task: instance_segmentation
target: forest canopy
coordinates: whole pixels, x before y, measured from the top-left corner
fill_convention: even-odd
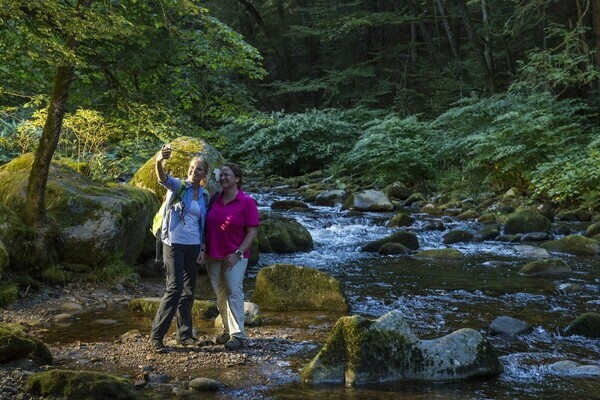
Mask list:
[[[600,167],[598,142],[600,0],[511,0],[406,0],[278,1],[210,0],[110,1],[106,0],[48,1],[1,0],[0,13],[0,164],[38,148],[54,112],[47,112],[55,94],[57,71],[66,65],[73,73],[66,95],[54,157],[62,158],[85,174],[99,180],[127,179],[162,143],[184,135],[204,138],[229,157],[262,174],[296,175],[321,170],[377,188],[396,181],[430,191],[500,191],[515,187],[533,196],[561,203],[585,201],[591,208],[600,206],[597,194]]]

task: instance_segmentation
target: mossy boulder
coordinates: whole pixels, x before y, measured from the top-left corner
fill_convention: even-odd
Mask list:
[[[457,219],[462,221],[476,219],[480,217],[480,215],[477,211],[473,210],[467,210],[457,215]]]
[[[9,256],[10,258],[8,251],[5,246],[3,242],[0,239],[0,278],[2,278],[4,272],[7,268],[9,264]]]
[[[564,274],[572,272],[571,268],[569,266],[564,260],[555,258],[544,259],[531,262],[523,266],[519,271],[522,274],[530,276],[553,275],[560,274]]]
[[[0,182],[0,241],[3,245],[5,253],[3,256],[3,252],[0,248],[0,264],[4,264],[4,268],[9,268],[15,271],[24,272],[36,269],[38,265],[35,257],[32,257],[33,250],[32,246],[36,235],[34,230],[26,225],[20,217],[11,209],[3,204],[5,198],[2,193],[10,190]],[[10,188],[11,191],[17,188]],[[14,193],[10,196],[16,196]],[[1,172],[3,167],[0,167]],[[2,257],[5,257],[3,262]]]
[[[504,231],[505,234],[512,234],[534,232],[547,232],[550,228],[551,223],[549,219],[534,210],[522,210],[509,214],[505,220]]]
[[[210,193],[214,193],[219,190],[215,181],[213,171],[220,168],[224,162],[222,155],[212,146],[202,139],[185,136],[181,136],[172,141],[171,144],[173,150],[170,158],[165,161],[165,170],[170,172],[171,175],[178,178],[187,177],[187,173],[190,161],[195,157],[200,157],[206,160],[209,164],[209,171],[207,187]],[[159,184],[155,172],[155,160],[160,150],[159,148],[155,155],[142,166],[136,172],[129,183],[134,186],[149,190],[155,193],[158,198],[162,198],[166,194],[166,189]]]
[[[276,210],[283,210],[300,209],[304,209],[308,210],[309,206],[305,203],[301,201],[297,200],[280,200],[278,201],[274,201],[271,205],[271,209]]]
[[[361,247],[361,251],[368,252],[377,252],[384,244],[389,243],[399,243],[412,250],[416,250],[419,248],[419,244],[418,239],[416,235],[410,232],[403,231],[399,231],[389,236],[369,243]]]
[[[442,214],[442,210],[435,205],[431,203],[429,203],[425,205],[420,209],[421,214],[422,213],[426,213],[426,214],[438,216]]]
[[[398,227],[409,226],[413,224],[414,220],[415,219],[406,214],[402,213],[397,213],[399,214],[394,215],[391,219],[386,222],[386,227]]]
[[[101,399],[124,400],[134,400],[135,396],[132,389],[133,385],[129,380],[103,373],[88,371],[60,370],[51,370],[34,374],[29,377],[25,385],[25,389],[27,392],[37,396],[52,397],[67,400],[92,400]]]
[[[461,260],[465,258],[464,254],[457,249],[449,248],[442,249],[432,249],[419,252],[414,256],[421,258],[439,259],[446,260]]]
[[[59,161],[53,161],[50,166],[46,194],[46,201],[48,218],[60,227],[58,252],[61,259],[67,262],[94,265],[102,264],[116,256],[131,264],[135,262],[143,249],[145,234],[149,229],[153,215],[158,208],[158,199],[151,192],[127,186],[118,185],[106,186],[86,178],[70,167]],[[26,154],[1,167],[0,172],[0,185],[0,201],[20,215],[23,211],[27,182],[33,158],[33,154]]]
[[[142,312],[150,316],[154,316],[159,308],[161,298],[155,297],[147,297],[143,298],[136,298],[131,300],[128,304],[128,308],[133,311]],[[219,314],[216,303],[211,301],[199,300],[195,300],[192,309],[192,315],[197,318],[206,319],[214,318]]]
[[[472,233],[462,230],[453,230],[443,235],[443,244],[450,244],[462,242],[469,242],[473,241],[474,237]]]
[[[588,312],[579,316],[569,324],[565,330],[565,336],[576,335],[583,336],[593,338],[600,338],[600,314],[593,312]]]
[[[411,250],[405,246],[399,243],[386,243],[379,248],[378,253],[384,255],[391,255],[410,254]]]
[[[588,237],[594,237],[600,234],[600,223],[596,222],[588,226],[585,231],[585,236]]]
[[[263,310],[286,311],[331,311],[346,312],[350,309],[347,300],[338,280],[316,269],[285,264],[277,264],[261,269],[257,275],[255,289],[250,302],[258,304]]]
[[[344,383],[348,385],[375,382],[408,381],[461,381],[475,378],[496,376],[503,372],[503,368],[494,349],[480,333],[473,329],[462,329],[440,338],[431,340],[420,340],[411,330],[399,311],[395,310],[375,320],[369,320],[360,316],[343,317],[338,320],[323,347],[314,359],[302,369],[301,378],[304,382],[317,383]]]
[[[22,326],[14,324],[6,324],[2,323],[0,326],[0,363],[4,363],[10,361],[28,357],[35,358],[40,364],[49,364],[54,360],[48,348],[44,343],[35,337],[27,333]]]
[[[388,197],[397,199],[401,200],[405,200],[410,197],[413,192],[400,182],[396,182],[391,184],[384,188],[384,192],[388,195]]]
[[[547,242],[540,245],[541,247],[548,250],[576,255],[588,255],[592,256],[600,253],[600,242],[594,239],[579,235],[570,235],[572,236],[567,236],[560,239]]]
[[[315,204],[321,206],[334,206],[338,204],[341,204],[347,195],[346,190],[335,189],[333,190],[326,190],[319,192],[316,196],[314,200]]]
[[[260,252],[269,253],[288,253],[309,251],[313,249],[313,240],[308,230],[294,219],[278,216],[271,214],[261,214],[261,223],[258,232],[258,247]]]
[[[344,210],[367,211],[391,211],[394,207],[388,197],[383,192],[374,190],[364,190],[366,191],[351,194],[344,202],[342,207]]]
[[[254,327],[262,325],[263,319],[259,306],[257,304],[250,302],[244,302],[244,325],[247,327]],[[223,322],[220,313],[215,320],[214,325],[217,330],[222,330],[223,326]]]
[[[11,283],[7,284],[4,283],[0,285],[0,307],[4,307],[11,304],[17,300],[18,296],[18,289],[17,285]]]
[[[416,203],[421,203],[421,202],[425,203],[427,200],[425,196],[421,193],[417,192],[416,193],[412,193],[408,198],[407,197],[404,203],[406,206],[410,206]]]
[[[484,214],[483,214],[477,218],[477,222],[481,223],[482,224],[495,224],[496,222],[496,218],[495,214],[491,213],[486,213]]]

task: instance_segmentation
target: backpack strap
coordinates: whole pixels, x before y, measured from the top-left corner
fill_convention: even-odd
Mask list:
[[[210,198],[207,207],[207,212],[210,210],[218,197],[220,195],[221,191],[217,191],[219,192],[215,192]]]
[[[181,185],[179,190],[171,200],[169,207],[174,203],[177,201],[182,201],[182,195],[185,189],[185,182],[182,178],[180,182]]]

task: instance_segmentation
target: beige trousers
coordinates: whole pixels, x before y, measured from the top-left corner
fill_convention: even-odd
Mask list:
[[[248,262],[248,258],[243,258],[234,265],[231,269],[227,270],[221,266],[221,261],[217,259],[208,258],[207,263],[207,270],[210,281],[217,298],[217,306],[223,322],[225,333],[229,333],[230,336],[242,339],[246,338],[244,327],[244,306],[243,281]]]

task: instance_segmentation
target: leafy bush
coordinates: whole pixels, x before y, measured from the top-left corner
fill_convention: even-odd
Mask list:
[[[325,168],[342,154],[349,150],[359,134],[359,125],[349,121],[344,117],[359,119],[355,114],[346,115],[341,110],[313,110],[308,112],[290,114],[276,113],[229,124],[223,127],[220,132],[224,135],[227,146],[222,150],[226,158],[236,161],[252,161],[251,169],[260,169],[265,173],[286,176],[298,175]]]
[[[383,185],[397,181],[400,181],[408,185],[413,185],[427,179],[431,178],[434,168],[434,148],[433,141],[437,134],[428,123],[419,121],[415,116],[403,119],[393,115],[375,120],[368,125],[358,141],[348,153],[341,158],[336,168],[338,174],[355,174],[368,177],[374,184]]]
[[[522,190],[530,189],[532,174],[540,164],[551,162],[570,148],[588,145],[594,134],[589,121],[591,114],[588,108],[583,102],[575,100],[557,100],[548,94],[527,95],[510,92],[480,100],[472,99],[461,106],[451,109],[437,118],[433,125],[444,134],[438,153],[439,160],[448,168],[454,167],[463,170],[465,179],[477,183],[486,182],[492,189],[503,190],[515,186]]]

